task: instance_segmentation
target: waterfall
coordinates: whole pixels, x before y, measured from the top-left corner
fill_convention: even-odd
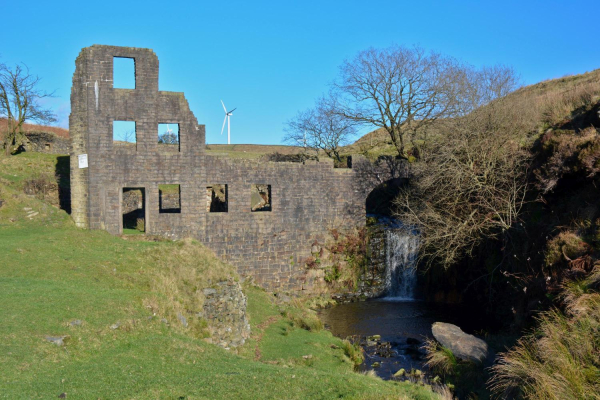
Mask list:
[[[415,300],[415,295],[414,291],[416,284],[416,260],[419,241],[416,234],[404,230],[392,229],[386,229],[385,233],[386,245],[386,299],[399,300]]]

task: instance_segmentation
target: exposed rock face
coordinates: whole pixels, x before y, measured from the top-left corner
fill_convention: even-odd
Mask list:
[[[203,317],[207,320],[211,336],[210,342],[225,348],[230,347],[235,347],[244,344],[250,333],[250,326],[246,315],[247,299],[242,290],[241,285],[237,282],[231,280],[218,283],[211,288],[207,288],[203,290],[205,298],[203,309]]]
[[[386,286],[385,278],[386,270],[386,253],[385,230],[381,225],[369,226],[368,236],[369,234],[369,244],[370,260],[369,265],[365,270],[358,283],[358,291],[363,294],[368,298],[373,298],[381,296],[385,294]]]
[[[456,357],[465,360],[477,363],[481,363],[488,357],[488,347],[486,342],[462,331],[458,326],[447,323],[436,322],[432,326],[433,335],[437,341],[441,343],[445,347],[451,350]]]

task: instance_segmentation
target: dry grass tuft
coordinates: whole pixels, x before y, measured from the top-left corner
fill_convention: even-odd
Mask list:
[[[489,382],[489,387],[495,395],[503,398],[519,395],[529,399],[600,399],[600,295],[596,290],[600,275],[600,268],[597,267],[590,277],[584,281],[567,285],[563,295],[568,313],[564,314],[557,310],[544,313],[539,319],[539,327],[537,331],[520,339],[515,347],[499,356],[498,363],[492,367],[493,376]]]
[[[317,315],[315,311],[308,309],[297,308],[287,312],[287,315],[291,321],[293,325],[302,329],[313,332],[317,332],[321,331],[324,327],[322,322]]]
[[[458,364],[458,360],[451,350],[443,346],[433,339],[427,339],[423,347],[424,347],[427,352],[425,365],[435,372],[441,375],[452,375],[456,371]]]

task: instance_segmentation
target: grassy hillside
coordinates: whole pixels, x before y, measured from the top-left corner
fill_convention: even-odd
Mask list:
[[[300,147],[280,145],[265,145],[243,144],[234,144],[230,145],[220,144],[206,144],[206,153],[210,155],[222,155],[234,158],[259,158],[266,154],[278,153],[287,155],[292,154],[299,154],[304,150]]]
[[[205,333],[201,319],[184,329],[175,314],[202,301],[198,296],[199,287],[235,274],[231,268],[198,243],[136,240],[112,236],[103,231],[88,231],[75,228],[67,214],[49,202],[53,191],[23,193],[31,181],[39,178],[52,179],[58,160],[56,156],[25,153],[0,159],[0,298],[3,311],[0,315],[0,398],[56,398],[63,393],[70,398],[175,398],[186,399],[209,398],[353,398],[357,399],[404,398],[430,399],[438,397],[426,388],[406,383],[389,382],[353,372],[353,364],[343,350],[343,342],[314,324],[313,332],[302,328],[302,318],[315,318],[299,304],[277,304],[273,296],[257,288],[245,285],[252,335],[243,347],[229,351],[203,341]],[[49,337],[62,339],[62,346],[49,341]]]

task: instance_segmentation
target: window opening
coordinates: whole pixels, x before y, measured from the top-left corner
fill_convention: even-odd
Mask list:
[[[136,121],[113,121],[113,145],[124,147],[136,148],[137,141],[136,128]]]
[[[135,62],[134,58],[117,57],[113,57],[113,88],[128,89],[136,89],[136,79]]]
[[[264,211],[272,211],[271,200],[271,185],[261,184],[253,184],[251,187],[251,211],[255,212]]]
[[[214,184],[206,188],[207,200],[207,212],[228,212],[228,193],[226,184]]]
[[[163,184],[158,186],[159,192],[159,213],[181,213],[180,184]]]
[[[158,126],[158,144],[163,148],[167,149],[171,149],[179,151],[180,140],[179,129],[179,124],[175,123],[159,123]]]

